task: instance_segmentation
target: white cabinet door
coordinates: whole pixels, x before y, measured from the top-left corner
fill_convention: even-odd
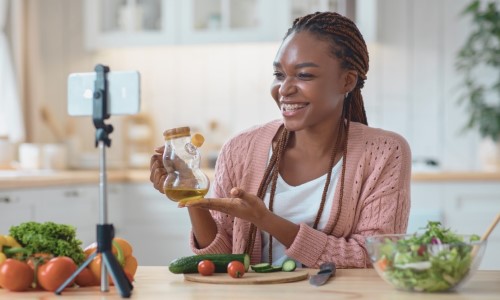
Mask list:
[[[32,191],[32,197],[37,198],[35,204],[35,216],[34,221],[41,222],[51,221],[60,224],[72,225],[76,228],[77,238],[82,240],[82,248],[95,241],[95,227],[98,220],[98,185],[81,185],[73,186],[55,187]]]
[[[444,187],[442,183],[429,183],[413,182],[411,186],[411,206],[407,233],[414,233],[425,227],[429,221],[438,221],[443,223],[444,219],[444,203],[443,201]]]
[[[23,194],[16,191],[0,191],[0,235],[8,234],[11,226],[21,224],[19,223],[30,221],[34,219],[35,211],[35,207],[33,201],[27,200],[21,196]]]
[[[446,183],[445,198],[446,211],[444,224],[457,233],[482,235],[487,229],[494,218],[500,211],[500,185],[495,181],[490,183]],[[500,269],[500,231],[498,228],[489,236],[486,251],[480,266],[481,269]]]
[[[178,10],[176,0],[108,0],[104,1],[96,0],[84,0],[85,40],[85,46],[90,50],[102,48],[132,46],[141,46],[165,44],[171,44],[178,40],[176,28],[176,15]]]
[[[151,184],[147,183],[123,184],[123,197],[116,203],[117,199],[113,199],[113,206],[120,206],[122,214],[120,222],[115,223],[116,236],[120,236],[130,241],[134,248],[134,254],[137,258],[140,265],[168,265],[170,261],[176,258],[193,254],[189,247],[189,235],[191,226],[187,210],[178,208],[176,203],[169,200],[153,188]]]
[[[180,43],[184,44],[199,43],[240,42],[274,41],[278,39],[276,32],[276,20],[272,19],[278,8],[276,5],[279,1],[258,0],[185,0],[181,2],[179,25],[180,31]]]
[[[98,186],[85,186],[72,186],[26,189],[0,192],[0,233],[7,233],[10,226],[17,225],[26,221],[45,222],[50,221],[55,223],[71,225],[75,227],[77,239],[82,240],[82,246],[86,246],[95,240],[95,226],[98,221]]]

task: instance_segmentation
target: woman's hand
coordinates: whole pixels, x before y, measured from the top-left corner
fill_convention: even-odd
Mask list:
[[[239,188],[233,188],[231,191],[232,198],[205,198],[197,200],[193,200],[179,205],[180,207],[199,208],[214,210],[228,214],[234,217],[240,218],[251,222],[259,226],[259,224],[263,222],[264,218],[271,213],[267,208],[262,200],[256,196],[245,192],[245,191]]]
[[[162,193],[164,193],[163,186],[165,180],[167,175],[167,171],[164,166],[163,162],[163,158],[164,146],[155,149],[155,154],[152,155],[150,161],[150,180],[153,184],[155,189],[156,189]]]
[[[150,180],[153,184],[155,188],[162,193],[164,193],[164,189],[163,185],[168,174],[176,172],[180,180],[181,185],[176,187],[191,187],[196,185],[196,178],[193,173],[193,172],[185,162],[181,159],[176,156],[175,155],[173,161],[167,156],[163,158],[164,146],[155,149],[155,154],[151,156],[150,163]]]

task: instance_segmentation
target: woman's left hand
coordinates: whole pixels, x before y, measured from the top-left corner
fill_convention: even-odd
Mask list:
[[[241,219],[244,219],[257,225],[270,212],[267,208],[262,200],[256,196],[245,192],[245,191],[239,188],[232,188],[231,193],[232,198],[205,198],[197,200],[192,200],[186,203],[179,203],[179,207],[192,207],[201,208],[219,211]]]

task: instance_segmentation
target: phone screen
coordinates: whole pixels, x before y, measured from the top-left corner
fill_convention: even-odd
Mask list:
[[[107,73],[108,89],[108,113],[112,115],[130,115],[137,114],[140,109],[140,75],[138,71],[112,71]],[[95,72],[87,73],[74,73],[69,75],[68,80],[68,114],[72,116],[93,116],[93,101],[94,83],[96,76]]]

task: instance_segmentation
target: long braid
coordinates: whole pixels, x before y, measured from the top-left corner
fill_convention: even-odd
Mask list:
[[[345,136],[343,147],[343,159],[340,183],[340,193],[339,206],[334,221],[334,228],[337,223],[341,212],[344,190],[344,183],[347,160],[347,153],[350,121],[368,124],[361,90],[364,85],[369,66],[369,58],[367,49],[364,39],[355,24],[349,19],[335,12],[317,12],[294,20],[293,25],[288,31],[285,37],[295,32],[306,31],[313,33],[319,38],[330,42],[333,56],[341,60],[341,65],[344,69],[355,70],[358,76],[355,88],[345,96],[340,123],[332,153],[326,182],[319,208],[313,227],[317,228],[324,206],[328,189],[331,179],[332,172],[337,154],[343,135]],[[266,192],[271,183],[269,204],[269,208],[272,212],[277,180],[279,173],[281,159],[284,155],[291,133],[283,128],[265,172],[257,193],[258,198],[264,199]],[[256,226],[251,224],[248,236],[245,252],[251,254],[254,246],[256,231]],[[269,259],[272,264],[272,236],[269,235]]]

